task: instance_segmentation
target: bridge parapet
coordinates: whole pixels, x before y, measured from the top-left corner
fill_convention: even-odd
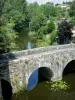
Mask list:
[[[1,54],[0,57],[4,58],[13,59],[18,58],[24,56],[36,54],[44,52],[54,51],[68,48],[75,48],[75,44],[68,44],[66,45],[62,45],[50,46],[37,48],[25,50],[14,52],[10,53],[12,52],[9,53]]]

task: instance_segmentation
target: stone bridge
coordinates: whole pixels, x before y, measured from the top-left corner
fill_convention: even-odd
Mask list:
[[[75,59],[75,45],[73,44],[69,44],[67,45],[63,45],[51,46],[38,48],[32,49],[21,51],[16,52],[8,53],[1,55],[0,56],[0,77],[5,79],[10,82],[11,82],[12,88],[13,86],[13,91],[16,92],[16,89],[17,91],[18,87],[23,86],[25,87],[27,83],[28,85],[28,80],[31,74],[32,73],[37,69],[41,67],[45,67],[49,68],[53,72],[53,76],[52,76],[51,80],[58,80],[62,79],[63,72],[68,63]]]

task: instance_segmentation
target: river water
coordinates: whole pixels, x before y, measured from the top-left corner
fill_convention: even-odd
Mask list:
[[[34,45],[36,41],[35,37],[31,36],[28,36],[28,34],[29,30],[27,29],[25,30],[21,31],[23,32],[18,33],[18,37],[16,41],[16,43],[17,43],[19,47],[18,50],[23,50],[27,49],[28,42],[31,42],[32,45]]]
[[[73,74],[71,74],[64,76],[63,80],[69,85],[69,89],[65,90],[60,89],[56,91],[49,89],[51,88],[51,84],[47,84],[47,82],[46,81],[38,83],[35,88],[34,88],[30,91],[25,92],[25,91],[16,95],[17,94],[14,94],[12,100],[75,100],[75,74],[71,73]]]

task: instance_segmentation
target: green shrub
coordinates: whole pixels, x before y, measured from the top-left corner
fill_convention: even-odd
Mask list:
[[[44,40],[38,39],[36,43],[36,47],[40,47],[49,46],[49,43],[48,42]]]
[[[50,35],[50,45],[52,45],[53,44],[55,39],[57,35],[57,31],[55,30],[54,29]]]
[[[53,21],[49,21],[51,22],[49,23],[48,24],[47,32],[50,33],[55,29],[55,25]]]

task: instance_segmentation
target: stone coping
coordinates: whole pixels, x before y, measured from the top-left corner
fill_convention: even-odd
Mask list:
[[[37,48],[25,50],[15,52],[11,52],[3,54],[0,54],[0,60],[5,59],[14,59],[25,56],[35,54],[46,52],[59,50],[64,49],[71,48],[75,48],[75,44],[69,44],[65,45],[60,45],[50,46]]]

